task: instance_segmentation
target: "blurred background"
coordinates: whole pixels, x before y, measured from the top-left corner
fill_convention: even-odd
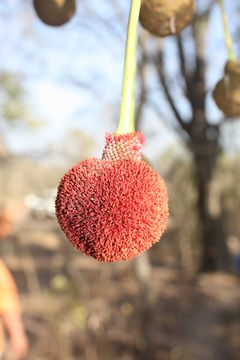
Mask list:
[[[79,253],[71,247],[57,224],[54,211],[54,204],[57,186],[64,173],[77,162],[89,157],[101,157],[105,132],[116,132],[119,113],[126,30],[130,0],[77,0],[77,13],[68,24],[58,28],[46,26],[38,18],[30,0],[1,0],[0,7],[0,208],[7,216],[11,229],[11,235],[0,243],[0,255],[11,271],[19,289],[24,322],[29,339],[29,353],[27,359],[36,360],[136,360],[238,360],[240,355],[240,236],[239,210],[240,198],[240,120],[225,119],[212,100],[212,91],[216,83],[222,76],[227,57],[220,11],[217,1],[197,0],[196,14],[192,26],[187,27],[179,36],[159,40],[140,28],[139,34],[136,127],[144,131],[146,139],[144,153],[166,181],[169,193],[170,218],[165,236],[152,249],[134,261],[111,264],[102,264]],[[240,1],[225,2],[235,51],[239,57],[240,17]]]

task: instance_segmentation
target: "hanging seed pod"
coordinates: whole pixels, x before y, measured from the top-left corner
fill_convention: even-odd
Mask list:
[[[34,7],[37,14],[40,19],[46,24],[52,26],[60,26],[66,23],[71,19],[74,14],[76,10],[76,5],[75,0],[34,0]]]
[[[235,60],[236,61],[228,61],[225,67],[225,74],[223,78],[218,82],[213,92],[213,97],[217,105],[223,112],[227,117],[231,118],[235,117],[240,116],[240,62]]]
[[[143,27],[154,35],[161,37],[177,34],[191,22],[194,14],[195,6],[195,0],[142,0],[140,15],[140,22]]]

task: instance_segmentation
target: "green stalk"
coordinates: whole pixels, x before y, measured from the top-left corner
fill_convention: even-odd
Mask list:
[[[224,28],[224,33],[226,46],[228,51],[229,60],[235,60],[236,58],[235,54],[234,54],[232,42],[231,36],[229,30],[228,21],[224,5],[224,1],[223,0],[219,0],[220,7],[222,15],[222,19]]]
[[[135,125],[135,93],[136,73],[136,69],[137,59],[136,54],[138,34],[138,26],[139,16],[141,4],[141,0],[132,0],[129,18],[128,25],[128,31],[126,45],[124,67],[123,77],[122,92],[120,113],[119,126],[116,134],[125,134],[134,131]]]

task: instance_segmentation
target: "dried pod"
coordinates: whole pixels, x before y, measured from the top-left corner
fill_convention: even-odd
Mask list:
[[[168,216],[168,197],[165,183],[158,173],[141,159],[143,136],[137,133],[122,135],[111,134],[106,136],[106,145],[104,149],[102,159],[90,159],[82,161],[72,168],[62,179],[59,186],[56,201],[56,213],[60,226],[74,247],[100,261],[109,262],[132,259],[142,253],[159,240],[165,229]]]
[[[161,37],[177,34],[191,22],[194,14],[195,6],[195,0],[142,0],[140,15],[140,22],[144,28],[150,32],[154,35]]]
[[[240,61],[228,61],[225,67],[225,72],[224,76],[217,84],[213,92],[213,97],[217,105],[223,112],[227,117],[232,118],[240,116]]]
[[[40,19],[46,24],[52,26],[60,26],[66,23],[71,19],[74,14],[76,10],[76,5],[75,0],[34,0],[34,7],[37,14]]]

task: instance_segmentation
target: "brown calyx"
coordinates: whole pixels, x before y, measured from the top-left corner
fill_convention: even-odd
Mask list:
[[[37,14],[40,19],[46,24],[52,26],[60,26],[64,24],[70,20],[74,14],[76,10],[76,4],[75,0],[34,0],[34,7]]]
[[[140,22],[143,27],[154,35],[161,37],[177,34],[191,22],[194,14],[195,6],[195,1],[193,0],[142,0],[140,15]]]
[[[224,76],[217,84],[213,92],[213,97],[217,105],[224,113],[227,117],[232,118],[240,116],[240,62],[235,60],[233,61],[231,60],[226,63],[225,68],[225,72]]]

